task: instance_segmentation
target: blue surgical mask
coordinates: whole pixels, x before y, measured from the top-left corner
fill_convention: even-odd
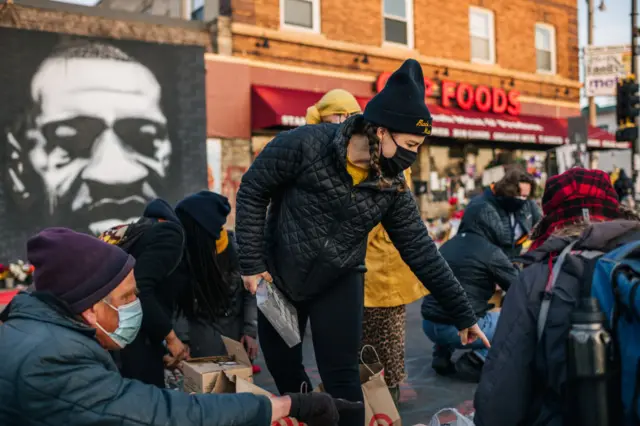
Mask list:
[[[118,328],[113,332],[107,332],[101,325],[97,323],[97,327],[110,337],[117,345],[123,348],[134,341],[140,329],[142,321],[143,315],[141,304],[139,299],[136,300],[128,304],[117,307],[115,307],[107,301],[103,300],[105,304],[118,312]]]

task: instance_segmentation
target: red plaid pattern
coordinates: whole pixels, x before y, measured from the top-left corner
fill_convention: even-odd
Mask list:
[[[605,172],[598,170],[590,170],[582,168],[573,168],[560,175],[553,176],[547,180],[542,201],[544,216],[541,222],[537,225],[533,235],[534,240],[531,249],[537,248],[556,230],[571,224],[580,223],[585,220],[585,208],[588,212],[589,221],[606,221],[622,217],[617,196],[609,177]]]

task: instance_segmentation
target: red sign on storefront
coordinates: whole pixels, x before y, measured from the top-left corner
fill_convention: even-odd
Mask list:
[[[447,107],[454,106],[453,101],[460,109],[467,110],[475,109],[482,112],[492,112],[498,114],[507,114],[515,116],[519,115],[521,110],[521,105],[519,99],[520,92],[513,90],[507,91],[501,88],[490,87],[483,85],[473,86],[468,83],[443,80],[440,85],[440,97],[442,106]],[[392,73],[386,72],[379,76],[376,82],[376,86],[377,92],[381,92]],[[435,82],[428,78],[424,78],[425,86],[425,97],[433,97]]]

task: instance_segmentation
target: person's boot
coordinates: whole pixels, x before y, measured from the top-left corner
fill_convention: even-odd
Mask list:
[[[448,376],[454,374],[456,371],[450,355],[438,354],[434,354],[432,362],[432,369],[438,374],[444,376]]]
[[[468,352],[461,356],[455,364],[456,376],[462,380],[474,383],[479,383],[484,362],[474,352]]]

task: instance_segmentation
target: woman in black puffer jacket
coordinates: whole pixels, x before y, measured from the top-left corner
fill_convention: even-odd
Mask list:
[[[299,325],[302,333],[310,319],[318,369],[326,390],[335,397],[356,401],[363,400],[359,377],[358,352],[362,332],[364,263],[368,232],[381,221],[406,263],[455,320],[463,341],[486,338],[476,324],[477,320],[462,288],[430,238],[402,174],[415,160],[419,147],[431,132],[431,117],[424,101],[424,80],[419,62],[408,60],[390,78],[385,88],[370,101],[363,114],[351,117],[341,125],[325,124],[307,126],[281,134],[267,145],[244,176],[237,197],[237,232],[240,267],[245,286],[254,293],[259,278],[264,277],[284,292],[298,309]],[[301,344],[290,349],[260,312],[257,331],[267,365],[281,393],[299,391],[302,383],[311,385],[303,367]],[[364,409],[352,415],[341,417],[340,426],[364,424]]]

